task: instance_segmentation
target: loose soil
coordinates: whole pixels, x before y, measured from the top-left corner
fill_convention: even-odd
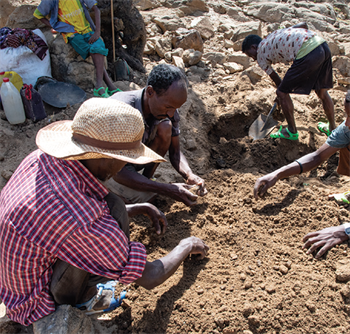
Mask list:
[[[127,287],[127,301],[123,307],[98,319],[92,318],[96,333],[287,333],[292,334],[307,333],[334,334],[350,332],[350,301],[340,293],[346,284],[337,281],[335,275],[336,265],[350,262],[350,255],[346,245],[337,246],[319,261],[302,251],[302,237],[309,232],[349,221],[349,206],[340,206],[327,199],[328,194],[350,190],[350,179],[336,174],[338,158],[337,153],[314,171],[278,182],[263,199],[256,201],[251,194],[257,178],[317,149],[327,138],[316,130],[317,123],[324,115],[321,104],[314,93],[309,96],[292,96],[300,138],[298,142],[267,139],[255,141],[248,137],[249,126],[260,113],[267,113],[272,106],[275,95],[271,80],[265,77],[253,85],[247,75],[236,74],[226,80],[216,81],[193,74],[189,79],[191,84],[188,101],[181,109],[181,146],[193,170],[206,180],[209,195],[198,199],[198,204],[190,208],[164,197],[159,197],[154,204],[167,215],[168,225],[166,235],[159,237],[155,235],[146,218],[138,217],[131,221],[131,239],[145,244],[149,260],[159,259],[176,246],[181,239],[191,236],[201,237],[211,248],[208,257],[202,261],[194,257],[187,259],[170,279],[150,292],[133,284]],[[35,124],[28,121],[22,126],[10,126],[0,114],[0,190],[25,156],[35,149],[35,135],[40,128],[54,121],[73,118],[78,105],[61,110],[48,108],[49,118]],[[330,94],[335,104],[337,125],[343,120],[343,101],[346,89],[336,84]],[[164,163],[154,175],[162,182],[182,182],[169,163]],[[32,325],[26,328],[11,322],[0,325],[0,333],[33,333]],[[206,41],[206,50],[217,49],[216,40]],[[282,65],[275,68],[282,76],[287,67]],[[137,83],[145,82],[145,77],[139,74]],[[156,65],[160,59],[154,58],[149,64]],[[283,116],[279,113],[275,117],[282,122]]]

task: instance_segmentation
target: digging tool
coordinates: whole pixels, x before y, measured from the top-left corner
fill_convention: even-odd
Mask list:
[[[277,121],[272,118],[272,115],[275,110],[277,106],[277,102],[276,102],[271,109],[268,115],[260,114],[258,118],[253,122],[249,129],[249,136],[253,138],[254,140],[259,139],[261,139],[268,135],[274,128],[278,123]]]

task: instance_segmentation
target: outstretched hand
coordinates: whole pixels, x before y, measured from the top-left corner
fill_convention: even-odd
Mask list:
[[[200,255],[199,259],[204,259],[207,255],[209,251],[209,247],[204,243],[204,241],[196,237],[192,236],[192,237],[187,238],[180,241],[180,246],[185,244],[188,243],[191,245],[191,250],[189,254],[190,255],[194,254],[199,255]]]
[[[184,183],[174,183],[169,186],[171,186],[167,195],[175,200],[183,202],[185,205],[190,206],[195,205],[197,198],[199,197],[188,190],[192,188],[192,186]]]
[[[257,180],[254,186],[254,195],[255,199],[257,199],[265,194],[270,187],[274,186],[278,179],[277,178],[273,173],[271,173],[262,177]]]
[[[303,242],[305,242],[303,246],[304,249],[308,249],[306,254],[310,254],[319,249],[319,250],[315,256],[317,258],[319,258],[326,252],[336,245],[340,244],[349,239],[347,235],[346,235],[344,230],[344,226],[336,226],[334,227],[329,227],[319,231],[309,233],[303,238]]]

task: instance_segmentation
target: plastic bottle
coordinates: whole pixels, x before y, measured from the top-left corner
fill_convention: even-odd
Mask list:
[[[20,94],[17,90],[15,86],[10,82],[9,78],[3,78],[3,82],[0,93],[3,106],[7,120],[12,124],[18,124],[23,123],[26,119],[23,106],[22,100]]]
[[[21,89],[23,85],[23,81],[20,75],[13,71],[5,71],[5,72],[2,78],[0,76],[0,85],[1,85],[3,81],[2,80],[4,77],[9,78],[10,82],[14,85],[19,92],[20,92]],[[1,72],[0,74],[1,76]]]

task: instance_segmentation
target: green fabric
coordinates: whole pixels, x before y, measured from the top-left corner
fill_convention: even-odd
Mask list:
[[[301,58],[305,56],[315,49],[317,47],[325,42],[325,40],[321,37],[316,35],[316,36],[313,37],[304,42],[298,52],[296,58],[296,60]]]

